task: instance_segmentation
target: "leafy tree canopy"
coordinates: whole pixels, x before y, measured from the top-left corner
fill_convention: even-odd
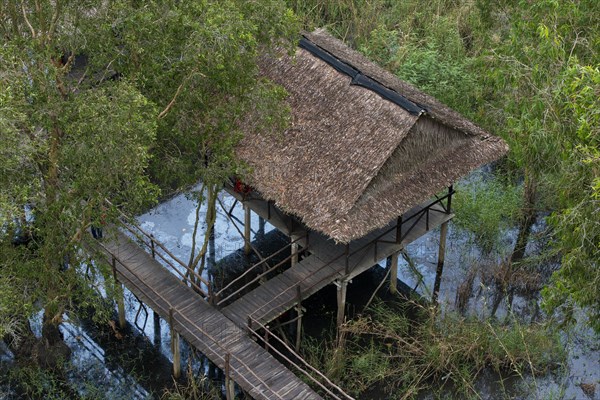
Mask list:
[[[294,14],[279,0],[251,2],[242,0],[164,1],[126,1],[57,0],[53,2],[4,0],[0,2],[0,88],[0,300],[0,337],[22,328],[36,301],[44,306],[46,324],[57,324],[76,297],[83,302],[87,295],[75,267],[87,256],[81,250],[87,228],[116,222],[117,209],[133,213],[156,201],[160,188],[175,189],[200,179],[215,183],[244,169],[233,158],[233,148],[240,135],[240,126],[251,121],[253,128],[267,131],[285,124],[285,109],[275,106],[285,93],[279,88],[258,78],[256,61],[259,54],[287,47],[298,32]],[[103,203],[107,197],[115,207]]]

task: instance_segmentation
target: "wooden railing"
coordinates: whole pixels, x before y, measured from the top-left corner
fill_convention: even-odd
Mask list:
[[[377,243],[381,243],[400,244],[415,227],[422,218],[426,218],[426,230],[429,230],[429,212],[438,212],[449,213],[451,197],[454,193],[453,187],[450,187],[448,193],[440,198],[436,196],[436,200],[428,204],[413,214],[404,219],[399,217],[396,224],[383,232],[373,239],[358,248],[351,251],[348,243],[345,247],[345,250],[333,258],[324,265],[322,269],[340,260],[344,260],[345,266],[343,274],[339,272],[335,272],[325,276],[319,280],[304,288],[300,293],[301,295],[320,285],[324,282],[329,282],[336,277],[343,278],[350,275],[352,272],[370,252],[370,248],[373,248],[374,254],[373,260],[377,263],[378,259]],[[249,317],[254,320],[259,320],[268,314],[269,306],[291,290],[302,289],[301,284],[307,279],[299,281],[297,286],[289,287],[284,290],[271,299],[260,308],[254,311]],[[362,251],[364,251],[363,255],[357,260],[353,267],[350,266],[350,259]],[[395,241],[383,240],[383,238],[395,230],[396,232]],[[408,229],[403,232],[402,225],[411,222],[412,222]],[[256,316],[258,312],[267,309],[260,318]],[[434,208],[436,205],[440,205],[442,210]],[[445,199],[449,200],[445,206],[443,203]]]
[[[258,341],[262,342],[266,349],[272,351],[308,378],[312,382],[324,391],[335,400],[355,400],[349,395],[342,389],[331,381],[328,377],[312,366],[301,356],[278,336],[270,331],[268,327],[255,319],[248,317],[248,332],[255,337]],[[276,347],[269,344],[269,338],[273,338],[287,351],[287,355]],[[264,336],[259,334],[255,329],[263,329]],[[315,377],[314,375],[318,376],[320,380]]]
[[[308,249],[308,245],[299,250],[291,252],[291,254],[271,267],[266,263],[303,239],[307,239],[308,233],[305,236],[299,237],[289,243],[274,253],[255,264],[246,270],[239,276],[230,282],[230,283],[214,294],[217,300],[216,303],[218,307],[230,299],[243,292],[252,285],[257,282],[289,261],[293,258],[307,251]],[[239,288],[232,292],[222,299],[220,297],[246,276],[261,266],[263,266],[263,271]]]
[[[140,279],[144,287],[143,288],[135,282],[128,279],[128,284],[132,286],[141,293],[147,293],[151,292],[156,299],[159,299],[167,305],[169,309],[169,322],[173,330],[176,322],[181,327],[185,325],[193,338],[201,342],[205,342],[202,338],[193,333],[189,327],[193,328],[209,339],[212,345],[220,350],[220,352],[215,352],[224,366],[224,370],[229,371],[233,371],[237,377],[237,382],[244,381],[251,387],[256,387],[256,385],[248,380],[243,373],[240,373],[229,364],[231,359],[235,360],[253,376],[256,378],[265,389],[273,394],[277,398],[282,400],[286,399],[278,393],[271,390],[264,380],[257,375],[245,362],[222,346],[218,341],[198,324],[187,316],[160,293]],[[122,260],[101,242],[97,241],[96,244],[103,248],[112,258],[113,276],[117,277],[116,261],[131,274],[137,276]]]
[[[170,251],[160,242],[155,239],[153,235],[141,228],[135,219],[126,215],[122,212],[118,211],[120,216],[121,226],[131,233],[137,239],[139,243],[147,248],[150,252],[153,258],[162,260],[162,264],[170,268],[185,283],[189,283],[192,288],[204,297],[207,301],[211,302],[214,300],[212,284],[176,256]],[[107,204],[112,205],[109,200],[106,200]]]

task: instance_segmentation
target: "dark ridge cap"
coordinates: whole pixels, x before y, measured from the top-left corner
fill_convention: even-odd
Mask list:
[[[299,47],[307,51],[328,64],[341,73],[348,75],[352,78],[351,84],[366,88],[378,94],[385,99],[401,107],[413,115],[419,116],[427,111],[425,108],[411,101],[393,90],[386,87],[370,77],[363,74],[357,69],[350,65],[340,60],[330,53],[317,45],[305,37],[302,37],[299,43]]]

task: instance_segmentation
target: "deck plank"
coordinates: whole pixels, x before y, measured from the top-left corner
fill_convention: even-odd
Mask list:
[[[160,315],[165,320],[169,321],[170,310],[173,309],[174,325],[179,334],[196,347],[222,369],[225,369],[225,355],[229,352],[232,378],[246,391],[256,399],[288,399],[297,398],[322,399],[319,395],[248,336],[243,324],[239,324],[231,320],[204,300],[201,296],[168,271],[128,237],[120,232],[116,232],[114,241],[107,239],[100,242],[93,242],[96,248],[100,246],[109,263],[114,256],[117,277],[128,289]],[[290,397],[285,388],[291,383],[300,390],[298,397]]]
[[[247,293],[222,309],[223,313],[238,324],[246,324],[249,316],[255,318],[265,325],[296,305],[297,301],[297,293],[296,286],[301,285],[303,300],[338,279],[349,280],[369,269],[379,261],[390,256],[425,234],[451,219],[454,215],[434,211],[429,213],[429,227],[426,216],[410,218],[418,213],[424,206],[417,206],[407,212],[402,227],[404,232],[408,233],[401,243],[390,243],[379,242],[375,245],[373,241],[378,239],[390,242],[395,242],[395,222],[383,228],[374,231],[364,237],[349,244],[348,273],[346,275],[346,245],[336,243],[318,232],[311,232],[309,244],[311,254],[292,267]],[[248,203],[251,209],[266,219],[263,205],[256,211],[253,207],[261,203],[257,200]],[[414,223],[414,227],[409,232],[408,230]],[[391,230],[381,237],[387,230]],[[444,210],[440,207],[435,209]]]

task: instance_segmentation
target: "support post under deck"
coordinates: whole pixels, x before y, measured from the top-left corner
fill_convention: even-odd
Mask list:
[[[120,329],[124,329],[126,326],[126,319],[124,301],[124,288],[122,284],[118,283],[117,284],[117,305],[118,311],[119,325]]]
[[[296,352],[299,352],[301,342],[302,328],[302,319],[303,315],[302,304],[301,305],[302,299],[301,288],[298,284],[296,293],[297,299],[297,305],[296,310],[297,314],[296,329],[296,335],[295,348]]]
[[[347,286],[348,280],[343,279],[338,282],[337,287],[337,318],[336,323],[338,335],[339,337],[339,332],[341,327],[344,322],[345,318],[346,294],[347,290]]]
[[[440,288],[445,258],[446,238],[447,236],[448,222],[444,222],[441,226],[440,237],[440,242],[438,252],[438,260],[437,264],[435,280],[434,285],[432,296],[432,300],[435,304],[437,302]]]
[[[154,342],[155,346],[160,347],[161,343],[161,330],[160,315],[155,311],[153,311],[154,334]]]
[[[437,303],[441,282],[445,258],[446,241],[448,228],[448,220],[441,225],[440,236],[440,240],[438,252],[438,261],[436,270],[436,274],[432,296],[432,302]],[[448,198],[447,202],[446,213],[451,214],[451,203],[453,191],[453,187],[451,185],[448,189]]]
[[[264,236],[265,234],[265,219],[261,217],[259,217],[259,221],[258,219],[259,225],[257,235]]]
[[[123,286],[119,281],[117,277],[116,259],[113,255],[111,262],[113,276],[116,292],[116,299],[118,311],[119,325],[120,329],[124,329],[126,325],[126,320],[124,302],[124,290]]]
[[[245,216],[244,221],[244,241],[245,239],[244,250],[245,254],[248,255],[251,253],[251,212],[250,207],[246,204],[244,204],[244,212]]]
[[[390,264],[390,292],[393,294],[397,293],[397,281],[398,258],[399,252],[396,252],[392,254]]]
[[[175,329],[174,324],[173,309],[170,309],[169,314],[169,319],[171,339],[171,349],[173,356],[173,375],[176,379],[180,378],[181,374],[181,361],[180,344],[180,340],[179,333]]]

